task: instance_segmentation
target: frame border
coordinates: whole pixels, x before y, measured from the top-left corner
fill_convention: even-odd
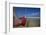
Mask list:
[[[29,3],[31,4],[27,3],[10,3],[9,1],[8,5],[9,3],[9,33],[10,31],[10,4],[18,4],[29,5],[38,5],[43,6],[45,4],[35,4]],[[5,3],[5,33],[7,33],[7,0]],[[41,19],[41,14],[40,17]]]

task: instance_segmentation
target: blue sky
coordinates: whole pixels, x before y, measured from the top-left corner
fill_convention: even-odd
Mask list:
[[[14,7],[14,11],[17,16],[22,16],[33,17],[39,17],[40,15],[40,8],[34,8],[22,7]]]

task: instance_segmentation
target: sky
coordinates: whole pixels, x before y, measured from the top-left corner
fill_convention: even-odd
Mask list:
[[[32,17],[40,17],[40,8],[35,8],[29,7],[31,8],[27,7],[13,7],[14,11],[17,16],[21,16]]]

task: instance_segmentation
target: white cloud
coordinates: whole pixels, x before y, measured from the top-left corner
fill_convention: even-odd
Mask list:
[[[35,12],[37,13],[32,13],[31,16],[38,16],[39,14],[39,12]]]

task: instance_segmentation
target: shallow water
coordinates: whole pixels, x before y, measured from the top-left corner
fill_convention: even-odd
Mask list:
[[[40,18],[29,18],[28,17],[27,22],[28,27],[39,27],[40,25]]]

